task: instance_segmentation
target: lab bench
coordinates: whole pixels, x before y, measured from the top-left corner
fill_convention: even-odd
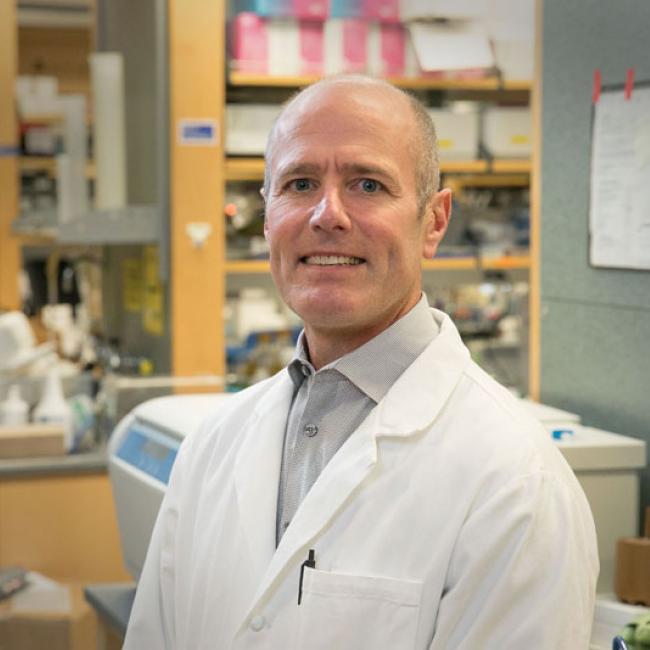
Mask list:
[[[121,647],[126,631],[135,595],[136,588],[134,583],[119,583],[117,584],[104,584],[88,585],[84,590],[84,594],[87,601],[94,609],[98,615],[99,622],[97,650],[109,650],[114,647]]]
[[[58,474],[71,474],[87,472],[106,472],[107,458],[106,447],[103,445],[89,451],[62,456],[32,457],[0,459],[0,480],[9,477],[31,477]]]
[[[130,577],[124,568],[111,488],[106,468],[107,460],[105,447],[100,447],[92,451],[59,457],[4,459],[0,463],[0,566],[16,565],[54,579],[84,583],[129,581]]]

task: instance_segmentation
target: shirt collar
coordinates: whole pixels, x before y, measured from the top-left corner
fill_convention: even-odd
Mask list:
[[[382,399],[396,380],[411,364],[437,335],[439,328],[431,313],[426,296],[422,294],[421,299],[408,313],[365,344],[325,366],[318,371],[335,370],[343,375],[376,403]],[[303,330],[298,338],[295,355],[287,369],[297,389],[305,378],[303,368],[308,369],[308,374],[316,372],[308,359]]]

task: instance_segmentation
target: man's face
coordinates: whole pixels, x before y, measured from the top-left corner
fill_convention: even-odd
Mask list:
[[[284,300],[304,320],[308,338],[310,330],[332,335],[371,338],[407,312],[419,300],[421,289],[421,258],[433,256],[445,227],[435,226],[433,205],[428,206],[420,219],[418,213],[413,146],[414,124],[410,106],[403,98],[379,89],[340,84],[320,89],[291,108],[278,125],[271,165],[271,181],[266,202],[265,233],[271,249],[271,267],[275,282]]]

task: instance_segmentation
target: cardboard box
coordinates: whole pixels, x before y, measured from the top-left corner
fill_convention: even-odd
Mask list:
[[[61,456],[66,454],[65,437],[65,429],[61,424],[28,424],[17,426],[0,426],[0,458],[38,457],[43,456]]]
[[[268,67],[268,48],[266,24],[262,18],[251,12],[237,14],[230,23],[230,55],[235,69],[243,72],[258,73],[267,73]]]
[[[24,589],[0,602],[0,650],[91,650],[96,647],[97,629],[96,617],[91,607],[85,601],[81,585],[56,583],[38,574],[30,573],[30,584]]]

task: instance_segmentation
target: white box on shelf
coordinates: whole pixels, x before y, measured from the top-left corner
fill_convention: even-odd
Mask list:
[[[226,154],[247,155],[256,156],[263,155],[269,133],[282,107],[276,104],[228,104],[226,108]]]
[[[287,18],[283,19],[268,19],[266,26],[268,47],[268,71],[270,75],[287,76],[297,76],[302,72],[300,55],[301,53],[299,24],[297,20]]]
[[[483,116],[483,143],[494,158],[524,158],[531,155],[532,132],[531,110],[525,107],[515,108],[492,107],[485,109]]]
[[[438,142],[439,153],[441,160],[472,160],[476,158],[478,153],[479,133],[479,113],[475,110],[460,110],[444,109],[432,109],[428,111],[435,125]]]

